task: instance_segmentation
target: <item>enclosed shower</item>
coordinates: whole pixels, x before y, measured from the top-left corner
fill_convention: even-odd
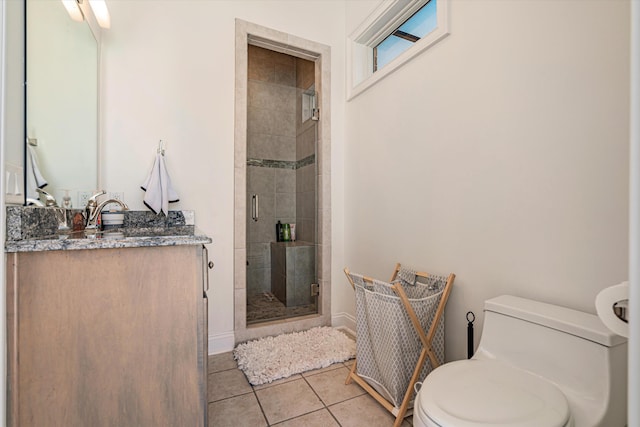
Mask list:
[[[318,313],[317,220],[317,141],[319,116],[315,87],[315,62],[256,46],[248,45],[246,193],[247,200],[246,231],[246,324],[250,324]]]

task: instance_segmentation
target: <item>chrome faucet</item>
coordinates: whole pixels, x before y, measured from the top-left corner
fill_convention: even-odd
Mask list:
[[[55,197],[40,188],[36,188],[36,191],[44,197],[44,206],[49,207],[58,207],[58,205],[55,199]]]
[[[45,206],[40,200],[32,198],[26,198],[26,201],[27,205],[34,205],[39,207],[43,207]]]
[[[93,229],[97,228],[97,220],[98,216],[106,205],[113,203],[119,204],[123,210],[128,210],[128,206],[120,200],[114,199],[108,199],[98,204],[97,199],[100,196],[107,193],[103,190],[90,197],[88,201],[85,210],[86,220],[86,224],[85,228],[89,229]]]

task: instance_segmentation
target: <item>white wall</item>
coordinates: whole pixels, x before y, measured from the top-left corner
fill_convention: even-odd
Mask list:
[[[209,246],[210,256],[216,266],[210,273],[209,314],[210,352],[226,351],[233,331],[234,115],[234,20],[238,18],[331,46],[332,50],[332,165],[334,185],[332,195],[333,217],[333,259],[341,260],[343,211],[342,194],[342,159],[344,127],[344,3],[340,1],[133,1],[109,3],[112,26],[103,36],[101,105],[103,122],[102,183],[106,191],[123,191],[130,208],[143,210],[141,185],[150,169],[159,139],[167,141],[166,163],[181,201],[170,208],[196,210],[196,225],[215,242]],[[351,292],[342,280],[339,261],[334,273],[333,299],[341,300],[341,293]]]
[[[476,315],[476,344],[482,324],[482,301],[506,292],[595,313],[594,298],[601,289],[628,278],[629,2],[576,2],[570,0],[454,1],[451,7],[451,35],[346,105],[345,153],[345,262],[354,271],[386,278],[397,261],[442,274],[454,272],[457,277],[447,310],[447,359],[466,358],[465,312],[472,309]],[[348,35],[378,2],[347,2]]]

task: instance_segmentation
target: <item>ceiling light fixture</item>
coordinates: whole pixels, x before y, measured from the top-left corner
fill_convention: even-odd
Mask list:
[[[79,22],[81,22],[84,20],[84,16],[76,0],[61,0],[65,8],[69,14],[72,20]]]
[[[93,12],[100,27],[106,29],[110,28],[110,17],[108,9],[105,0],[89,0],[89,4]]]

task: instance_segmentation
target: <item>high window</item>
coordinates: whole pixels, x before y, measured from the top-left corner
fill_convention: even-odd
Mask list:
[[[348,99],[355,97],[449,34],[449,0],[396,0],[383,3],[349,36],[348,51]]]
[[[437,16],[436,12],[437,4],[437,0],[430,0],[401,25],[397,28],[373,49],[374,61],[374,72],[383,67],[392,60],[411,47],[417,42],[431,32],[437,27]]]

